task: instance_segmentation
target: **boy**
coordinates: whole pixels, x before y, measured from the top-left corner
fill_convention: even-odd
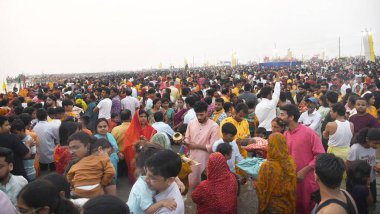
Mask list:
[[[33,141],[32,137],[30,135],[26,134],[26,129],[25,125],[23,121],[19,119],[17,119],[12,122],[11,128],[11,132],[17,135],[26,146],[28,147],[30,145],[26,145],[27,140],[28,141]],[[26,172],[27,178],[30,182],[31,181],[35,180],[36,176],[36,171],[34,167],[34,161],[36,153],[36,146],[34,145],[29,148],[29,149],[31,153],[31,157],[23,160],[24,168]]]
[[[349,118],[349,120],[354,126],[354,137],[361,129],[366,128],[379,128],[379,125],[375,118],[373,116],[366,112],[367,106],[367,101],[363,98],[358,98],[355,103],[355,109],[357,110],[357,114],[354,115]]]
[[[235,141],[234,140],[235,135],[237,134],[237,130],[235,126],[231,123],[228,122],[222,125],[222,138],[218,140],[213,144],[212,149],[213,152],[216,152],[219,145],[223,143],[229,143],[232,147],[232,152],[231,157],[227,162],[228,165],[231,172],[236,173],[235,164],[243,160],[244,159],[240,152],[238,147]]]
[[[9,148],[0,147],[0,190],[4,192],[15,206],[17,200],[17,196],[20,190],[28,183],[26,179],[22,176],[19,176],[13,175],[9,172],[13,170],[13,154],[12,150],[8,149]]]
[[[158,202],[162,200],[170,198],[174,198],[176,202],[177,206],[175,210],[171,211],[167,208],[163,207],[156,212],[158,214],[163,213],[167,213],[184,214],[184,202],[182,196],[178,187],[175,182],[176,177],[179,173],[181,169],[182,163],[181,159],[175,152],[168,150],[164,150],[156,153],[149,158],[146,163],[146,175],[145,180],[149,187],[151,189],[157,192],[158,194],[154,196],[155,201]]]

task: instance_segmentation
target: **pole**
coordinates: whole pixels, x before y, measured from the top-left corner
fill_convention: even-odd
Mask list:
[[[339,39],[339,59],[340,57],[341,47],[340,36]]]

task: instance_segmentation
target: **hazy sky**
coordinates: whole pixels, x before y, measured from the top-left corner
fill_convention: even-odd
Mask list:
[[[293,55],[297,57],[320,54],[325,47],[327,57],[338,56],[338,37],[341,36],[341,56],[359,55],[361,48],[361,31],[366,28],[371,29],[374,35],[375,54],[380,55],[380,0],[321,0],[317,1],[303,0],[220,0],[216,1],[198,0],[132,0],[0,0],[0,68],[1,78],[7,75],[16,75],[21,72],[28,73],[95,72],[157,67],[161,61],[165,67],[170,65],[183,66],[184,58],[188,58],[189,62],[194,58],[196,64],[203,64],[206,60],[212,63],[222,60],[230,60],[232,52],[236,51],[238,60],[243,63],[274,55],[275,42],[280,56],[285,55],[289,47],[293,50]]]

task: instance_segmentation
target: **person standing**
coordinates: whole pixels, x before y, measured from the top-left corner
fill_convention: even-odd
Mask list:
[[[311,199],[310,197],[311,193],[317,190],[318,188],[313,171],[315,164],[316,156],[325,152],[319,136],[311,129],[297,122],[300,116],[300,112],[296,105],[291,104],[287,104],[280,107],[280,117],[287,125],[289,129],[285,133],[284,135],[286,139],[290,155],[294,158],[296,166],[297,176],[297,204],[296,202],[297,212],[304,213],[309,213],[312,209]]]
[[[219,126],[213,121],[207,117],[207,111],[208,105],[202,101],[198,101],[194,106],[194,110],[196,114],[196,119],[192,120],[189,122],[185,136],[185,140],[184,144],[190,149],[190,157],[188,158],[195,160],[201,164],[197,166],[192,166],[192,172],[189,176],[189,184],[190,188],[194,189],[201,181],[201,174],[204,170],[207,164],[209,156],[212,151],[212,147],[213,143],[219,139]]]
[[[109,121],[111,118],[112,100],[109,98],[110,94],[110,90],[106,88],[105,87],[102,91],[101,95],[103,99],[102,99],[94,109],[93,112],[98,113],[98,119],[103,118],[104,118]]]
[[[273,94],[272,93],[272,88],[268,86],[263,87],[260,92],[262,100],[261,101],[256,107],[255,111],[259,121],[259,127],[264,127],[267,131],[269,135],[272,131],[271,127],[271,123],[274,118],[276,118],[276,108],[279,100],[281,87],[280,86],[280,82],[276,82]]]
[[[132,116],[134,115],[135,111],[139,108],[140,104],[140,103],[137,98],[133,97],[132,94],[132,90],[129,88],[127,88],[126,91],[126,97],[121,100],[121,108],[122,110],[126,110],[126,109],[130,111]]]
[[[312,97],[311,97],[306,100],[307,107],[307,111],[303,112],[300,117],[298,121],[300,123],[312,129],[320,136],[321,116],[321,114],[317,111],[316,107],[318,102],[316,98]]]
[[[119,94],[119,90],[116,88],[112,88],[110,92],[112,94],[110,94],[112,99],[111,102],[112,100],[111,114],[113,113],[117,115],[117,119],[118,123],[120,120],[121,106],[121,102]]]

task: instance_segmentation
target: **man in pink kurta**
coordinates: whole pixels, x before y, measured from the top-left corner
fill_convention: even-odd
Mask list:
[[[192,119],[189,123],[187,129],[185,137],[185,145],[189,146],[190,152],[190,158],[195,160],[201,164],[196,166],[191,166],[192,172],[189,176],[189,188],[195,188],[201,181],[201,174],[204,170],[206,168],[209,156],[212,151],[212,144],[220,138],[219,133],[219,126],[212,120],[208,118],[207,113],[207,104],[201,100],[194,105],[194,111],[196,112],[197,118]]]
[[[289,128],[289,130],[285,132],[289,153],[293,157],[295,161],[297,173],[297,213],[303,213],[307,214],[310,213],[314,205],[311,201],[310,194],[318,189],[318,185],[315,180],[314,171],[315,163],[316,159],[319,154],[325,153],[320,137],[311,129],[297,122],[300,115],[298,108],[294,105],[289,104],[281,107],[280,118],[286,122]]]

